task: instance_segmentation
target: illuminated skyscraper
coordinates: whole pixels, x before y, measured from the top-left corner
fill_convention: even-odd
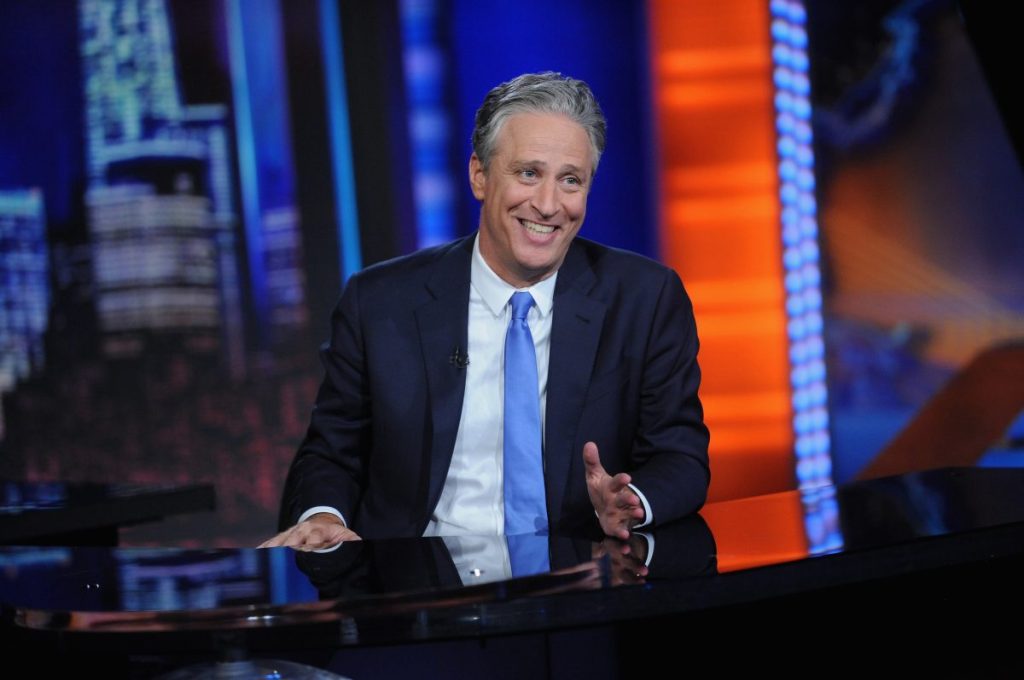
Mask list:
[[[299,216],[294,204],[294,181],[285,103],[278,96],[268,98],[279,106],[254,107],[248,95],[260,87],[278,92],[284,87],[278,5],[272,0],[247,4],[246,17],[230,25],[231,41],[241,25],[260,40],[246,47],[269,57],[248,61],[246,70],[233,69],[236,126],[242,115],[248,123],[231,144],[228,106],[217,104],[189,106],[182,101],[173,50],[173,34],[164,0],[80,0],[81,52],[83,61],[89,176],[89,224],[93,242],[99,318],[106,354],[131,357],[144,349],[147,336],[160,343],[174,335],[193,351],[221,351],[233,376],[244,373],[244,337],[235,230],[239,225],[234,205],[233,151],[239,151],[249,268],[249,286],[261,342],[287,336],[288,329],[305,326],[307,320]],[[122,266],[131,274],[113,271]]]
[[[241,310],[234,233],[237,220],[232,204],[232,179],[227,127],[228,113],[224,105],[188,107],[181,102],[172,47],[172,35],[164,0],[80,0],[80,14],[89,173],[87,201],[96,288],[96,304],[104,352],[108,356],[137,356],[152,342],[200,353],[222,352],[233,375],[244,373]]]
[[[216,350],[219,346],[220,310],[218,291],[218,258],[216,235],[208,198],[193,192],[195,177],[188,170],[188,158],[158,157],[152,164],[162,171],[175,171],[176,191],[160,192],[156,183],[136,182],[94,187],[88,191],[87,200],[92,240],[97,312],[103,334],[103,350],[109,356],[136,356],[144,350],[151,335],[177,336],[189,350],[202,353]],[[137,158],[109,166],[115,170],[127,169],[133,175],[143,175]]]
[[[51,294],[45,216],[42,192],[36,189],[14,191],[0,191],[0,396],[12,389],[18,380],[28,377],[32,371],[41,367],[44,360],[43,336],[47,326]],[[0,441],[4,435],[3,412],[0,408]]]

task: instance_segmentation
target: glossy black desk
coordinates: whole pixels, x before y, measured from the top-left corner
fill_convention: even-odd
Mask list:
[[[710,505],[699,516],[656,530],[649,576],[640,579],[615,555],[614,544],[599,546],[586,539],[551,538],[552,573],[464,586],[477,578],[441,538],[349,543],[330,554],[298,554],[287,549],[198,551],[0,548],[0,597],[4,610],[3,636],[35,656],[57,648],[77,663],[98,663],[133,677],[210,656],[216,648],[244,649],[256,655],[295,658],[356,677],[369,673],[382,677],[569,677],[661,677],[665,669],[729,671],[785,670],[798,676],[848,671],[879,673],[908,671],[979,677],[1018,675],[1024,668],[1015,638],[1024,592],[1018,581],[1024,566],[1024,470],[958,469],[913,474],[806,492],[791,492]]]
[[[0,480],[0,545],[62,545],[117,546],[119,528],[162,519],[173,515],[214,510],[215,496],[212,485],[62,483],[58,482],[21,482]]]

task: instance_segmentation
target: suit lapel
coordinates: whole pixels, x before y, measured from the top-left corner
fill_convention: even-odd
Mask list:
[[[554,519],[560,516],[571,470],[582,474],[582,451],[573,451],[577,425],[581,414],[602,330],[606,309],[605,304],[586,296],[596,282],[596,278],[581,249],[573,245],[559,271],[554,300],[554,310],[547,387],[545,441],[545,478],[550,514]]]
[[[450,359],[456,349],[465,354],[467,345],[468,310],[472,237],[457,244],[442,257],[426,285],[432,299],[416,310],[416,316],[427,379],[432,431],[431,437],[429,494],[427,512],[431,512],[439,499],[451,460],[460,420],[465,389],[466,371],[453,364]]]

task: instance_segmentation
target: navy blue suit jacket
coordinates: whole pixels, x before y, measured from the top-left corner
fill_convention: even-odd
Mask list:
[[[350,279],[332,316],[332,338],[320,349],[325,372],[307,434],[290,468],[282,504],[281,527],[291,526],[307,508],[324,505],[340,509],[355,531],[368,538],[421,536],[439,499],[451,459],[463,405],[466,370],[450,360],[456,347],[466,351],[473,236],[367,268]],[[595,518],[586,487],[582,448],[587,441],[596,441],[604,467],[612,474],[625,470],[650,502],[656,522],[663,523],[695,511],[704,503],[709,480],[707,431],[697,393],[701,374],[696,359],[698,344],[691,305],[675,272],[649,259],[578,238],[571,244],[556,281],[547,391],[544,455],[546,492],[552,532],[571,533],[593,528]]]

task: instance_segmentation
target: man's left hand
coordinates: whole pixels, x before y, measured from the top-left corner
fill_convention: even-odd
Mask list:
[[[601,464],[597,445],[593,442],[586,442],[583,452],[589,496],[597,514],[601,527],[605,534],[624,540],[628,540],[631,528],[644,520],[644,510],[638,497],[629,487],[631,480],[630,476],[624,472],[611,477]]]

